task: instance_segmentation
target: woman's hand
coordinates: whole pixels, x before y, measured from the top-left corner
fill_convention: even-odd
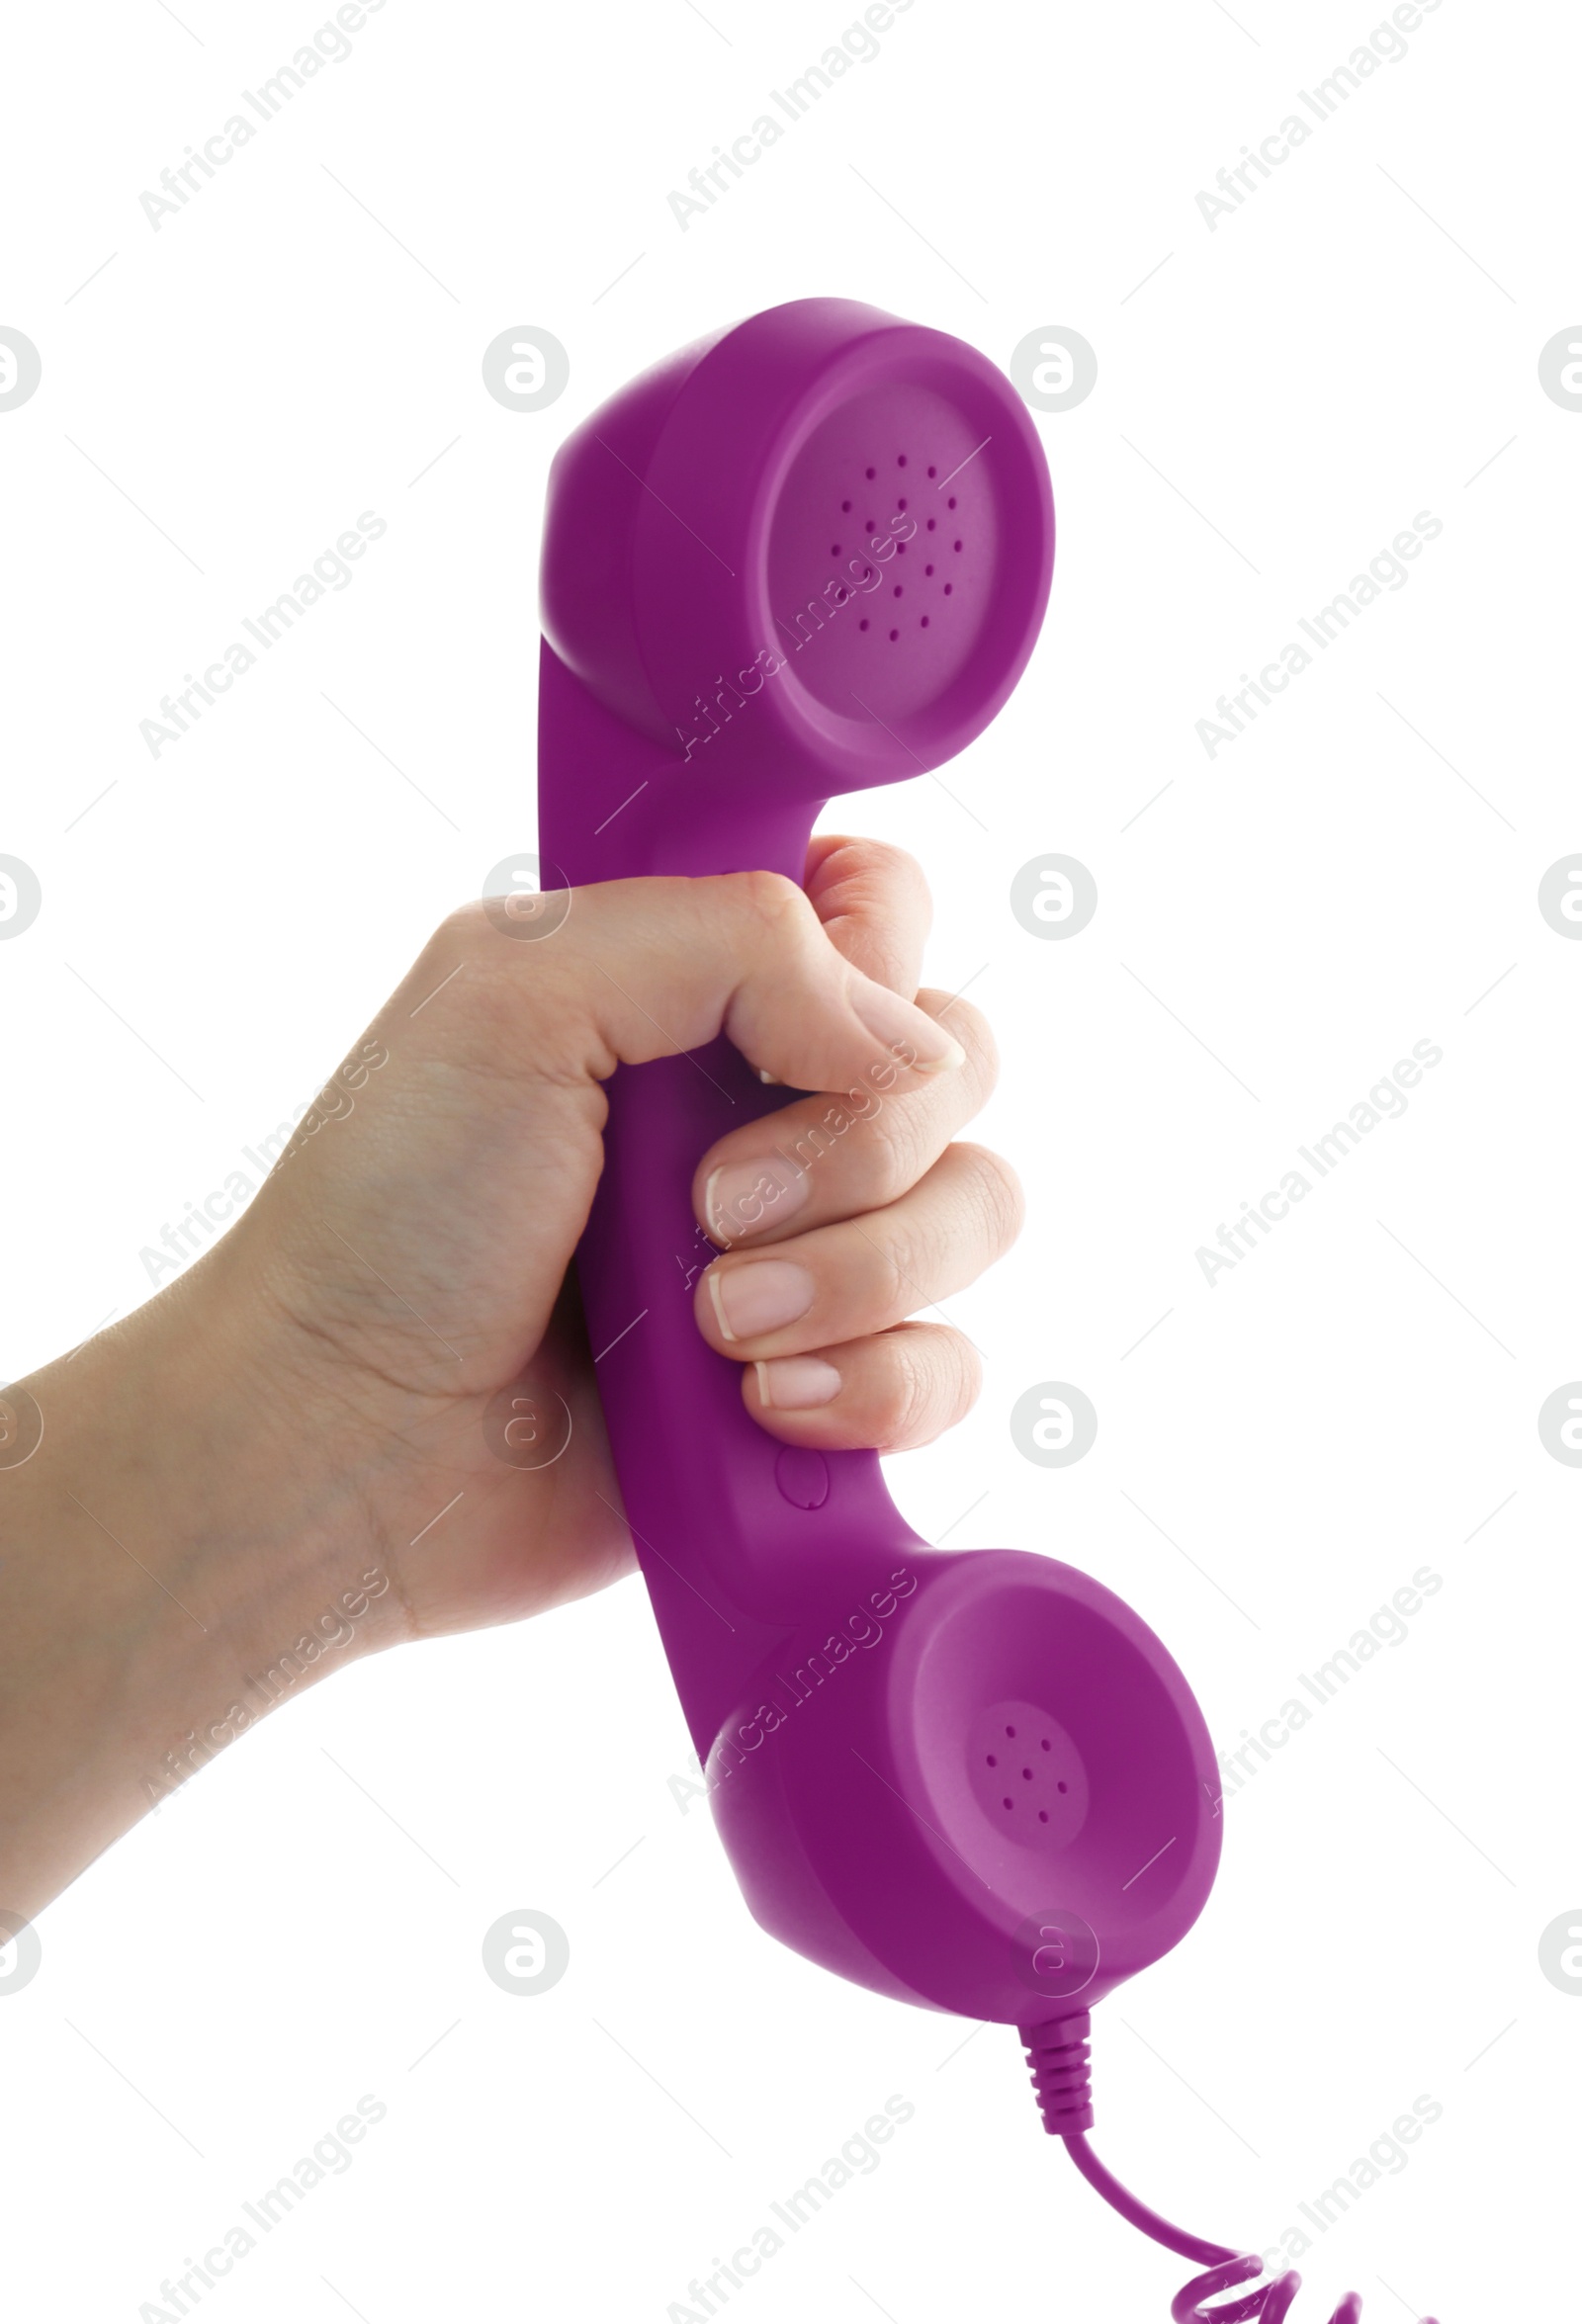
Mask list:
[[[993,1085],[994,1048],[974,1008],[917,988],[929,905],[911,859],[871,843],[823,837],[810,850],[806,894],[770,875],[623,882],[576,892],[564,922],[535,942],[510,941],[483,905],[446,921],[304,1121],[249,1208],[220,1243],[125,1324],[8,1392],[18,1445],[42,1422],[37,1451],[0,1474],[0,1577],[11,1617],[0,1632],[0,1907],[33,1911],[166,1789],[277,1700],[359,1650],[522,1616],[597,1588],[634,1565],[570,1264],[600,1171],[605,1081],[617,1066],[701,1047],[723,1030],[759,1071],[801,1090],[846,1091],[888,1051],[911,1056],[876,1109],[831,1143],[809,1136],[832,1100],[810,1097],[731,1134],[698,1160],[695,1214],[722,1251],[697,1283],[697,1329],[743,1371],[743,1395],[758,1424],[791,1443],[897,1449],[926,1441],[965,1413],[978,1389],[972,1347],[946,1324],[906,1320],[967,1284],[1011,1244],[1020,1219],[1014,1174],[982,1148],[950,1143]],[[541,1470],[511,1466],[489,1418],[527,1376],[571,1411],[568,1450]]]

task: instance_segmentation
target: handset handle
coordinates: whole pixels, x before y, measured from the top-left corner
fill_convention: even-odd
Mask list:
[[[693,1217],[690,1186],[701,1155],[726,1131],[781,1108],[795,1093],[764,1086],[726,1038],[695,1052],[617,1070],[609,1085],[603,1172],[575,1261],[600,1393],[628,1520],[695,1745],[704,1758],[750,1676],[821,1608],[836,1616],[893,1568],[926,1547],[895,1511],[873,1452],[817,1452],[782,1446],[751,1420],[742,1400],[741,1366],[707,1346],[693,1319],[694,1284],[716,1250]],[[680,757],[611,715],[544,644],[540,687],[540,832],[545,886],[577,886],[624,877],[768,869],[800,882],[819,799],[802,798],[755,810],[744,803],[740,760],[701,840],[693,814],[679,839],[666,813]]]

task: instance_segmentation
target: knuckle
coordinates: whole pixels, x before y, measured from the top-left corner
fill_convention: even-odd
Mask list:
[[[474,900],[448,913],[423,948],[404,984],[413,1032],[446,1043],[447,1053],[472,1070],[557,1080],[581,1070],[587,1043],[586,1015],[573,944],[505,941],[483,900]]]
[[[461,944],[471,948],[480,944],[488,926],[483,898],[473,898],[458,905],[448,912],[429,937],[423,957],[427,959],[441,948]]]
[[[782,874],[763,870],[750,870],[727,876],[730,884],[738,893],[747,913],[772,932],[779,932],[789,922],[800,922],[809,909],[805,895],[794,881]]]
[[[453,1016],[461,998],[478,1007],[481,990],[491,983],[483,972],[488,964],[491,939],[482,901],[474,900],[453,909],[434,929],[409,969],[404,988],[411,997],[404,1006],[415,1010],[429,994],[439,994],[440,1005],[427,1013],[431,1016]]]
[[[889,1105],[872,1123],[873,1135],[863,1156],[863,1198],[874,1207],[889,1206],[911,1191],[930,1166],[934,1153],[925,1124],[915,1109]]]
[[[841,888],[852,882],[866,888],[908,886],[926,896],[926,881],[921,865],[913,855],[890,842],[869,837],[843,838],[828,860],[826,870],[834,872]]]
[[[919,1252],[919,1236],[915,1223],[904,1229],[896,1222],[877,1246],[879,1277],[875,1305],[890,1319],[901,1319],[925,1303],[925,1294],[919,1288],[921,1271],[928,1268],[928,1258]]]
[[[830,1155],[837,1152],[845,1132],[838,1109],[820,1099],[811,1104],[795,1104],[786,1108],[778,1124],[775,1154],[778,1163],[792,1176],[802,1176],[818,1168]]]

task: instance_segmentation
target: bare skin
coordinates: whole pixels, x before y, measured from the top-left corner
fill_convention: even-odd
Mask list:
[[[741,1368],[747,1409],[787,1443],[899,1450],[929,1440],[967,1412],[978,1390],[976,1358],[958,1333],[907,1317],[967,1284],[1010,1246],[1021,1219],[1014,1173],[986,1150],[952,1141],[993,1087],[994,1044],[971,1005],[917,988],[929,902],[915,864],[874,843],[821,837],[810,851],[807,894],[770,876],[620,883],[577,893],[566,923],[542,942],[512,943],[474,905],[443,923],[229,1233],[130,1319],[0,1395],[0,1920],[33,1915],[165,1794],[270,1707],[359,1654],[426,1636],[522,1618],[602,1587],[634,1568],[570,1263],[598,1177],[606,1080],[617,1066],[703,1045],[723,1030],[759,1070],[800,1090],[846,1090],[893,1045],[914,1056],[883,1107],[756,1216],[731,1193],[829,1099],[801,1099],[771,1124],[746,1124],[700,1158],[692,1195],[699,1223],[723,1250],[697,1284],[698,1330]],[[491,1403],[527,1376],[571,1408],[572,1440],[553,1466],[519,1471],[491,1451],[483,1422]],[[768,1291],[804,1302],[794,1322],[767,1324]],[[768,1258],[801,1274],[751,1275]]]

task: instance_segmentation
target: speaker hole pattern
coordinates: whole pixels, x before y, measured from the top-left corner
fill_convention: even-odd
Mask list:
[[[865,547],[880,531],[879,523],[872,515],[864,517]],[[863,468],[864,478],[870,482],[877,481],[878,468],[870,464]],[[906,495],[899,494],[895,504],[897,513],[906,513],[909,504]],[[900,627],[892,627],[887,634],[890,643],[899,643],[903,633]],[[926,630],[930,625],[930,614],[923,613],[918,616],[918,628]],[[896,468],[903,470],[908,466],[908,454],[901,452],[896,455]],[[897,541],[891,554],[898,558],[906,553],[907,542]],[[838,505],[842,514],[849,514],[854,506],[851,499],[843,498]],[[841,555],[841,544],[835,542],[831,549],[831,558],[838,559]],[[952,546],[954,553],[964,553],[964,539],[954,539]],[[931,563],[924,566],[924,579],[935,578],[935,567]],[[937,518],[928,517],[924,528],[931,533],[936,529]],[[946,501],[947,509],[956,510],[958,496],[952,495]],[[942,596],[953,595],[953,584],[947,582],[942,585]],[[931,465],[925,470],[929,479],[937,475],[936,466]],[[899,599],[903,594],[903,585],[895,584],[892,594]],[[864,618],[857,627],[864,632],[869,631],[870,623]]]

